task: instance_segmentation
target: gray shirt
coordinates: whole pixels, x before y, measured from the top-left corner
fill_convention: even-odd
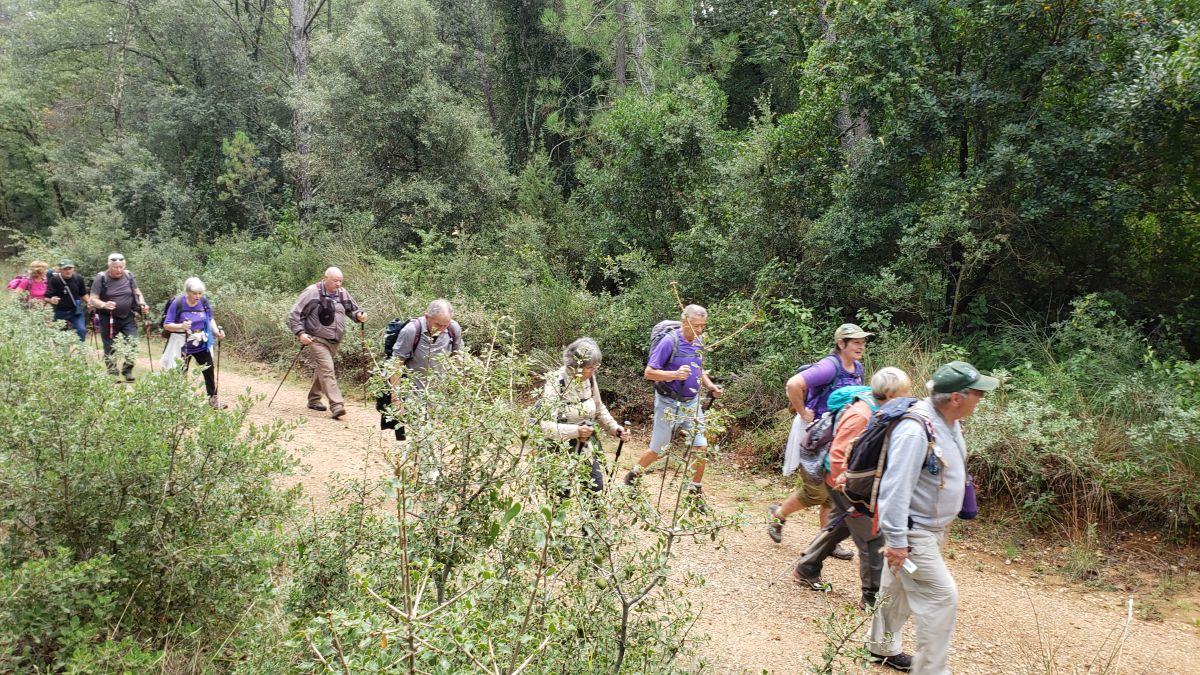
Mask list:
[[[928,454],[927,435],[922,423],[909,419],[900,420],[893,429],[889,440],[887,469],[880,482],[877,507],[879,518],[879,527],[888,548],[904,548],[908,546],[909,519],[913,529],[941,532],[949,525],[961,510],[965,488],[967,454],[960,424],[948,425],[926,398],[913,405],[911,411],[925,419],[933,431],[934,441],[933,455],[938,458],[939,472],[935,475],[928,470]]]
[[[423,372],[442,366],[436,361],[439,355],[457,353],[464,349],[461,328],[457,322],[452,320],[448,329],[435,336],[429,334],[427,321],[423,316],[408,322],[397,336],[392,352],[393,357],[400,360],[409,370]]]

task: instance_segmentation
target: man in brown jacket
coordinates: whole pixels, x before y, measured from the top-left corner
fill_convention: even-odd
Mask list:
[[[308,357],[315,367],[313,383],[308,394],[308,408],[324,412],[327,408],[321,401],[322,393],[328,398],[332,418],[337,419],[345,415],[344,401],[336,379],[334,361],[345,330],[345,321],[348,314],[361,324],[366,322],[366,314],[359,307],[348,291],[342,288],[343,275],[339,268],[329,267],[320,282],[308,287],[301,293],[287,318],[288,327],[307,348]]]

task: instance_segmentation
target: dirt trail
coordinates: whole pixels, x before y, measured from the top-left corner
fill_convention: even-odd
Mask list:
[[[746,509],[753,523],[743,531],[726,531],[722,547],[689,544],[680,550],[676,570],[697,572],[708,580],[697,597],[704,607],[700,627],[710,637],[700,652],[713,671],[721,673],[765,672],[798,673],[805,670],[805,656],[817,657],[826,639],[814,623],[839,606],[857,600],[856,562],[828,561],[824,574],[836,589],[827,596],[798,588],[782,574],[816,532],[815,513],[798,514],[789,520],[782,545],[768,540],[763,529],[765,505],[783,495],[781,483],[761,477],[741,476],[722,469],[719,462],[710,471],[705,486],[715,507],[723,510]],[[958,557],[948,562],[960,588],[960,609],[950,664],[956,673],[1009,673],[1050,672],[1040,664],[1039,652],[1052,652],[1059,671],[1089,673],[1088,664],[1118,641],[1125,618],[1125,596],[1030,578],[1029,572],[1011,567],[973,551],[977,542],[959,540],[952,543]],[[257,423],[279,418],[304,420],[290,446],[309,468],[299,480],[315,505],[325,499],[327,482],[334,474],[357,475],[365,469],[380,474],[387,469],[378,459],[365,461],[367,447],[377,435],[377,415],[372,407],[349,401],[347,416],[338,421],[306,408],[307,379],[294,373],[269,409],[265,400],[255,404],[252,416]],[[1200,673],[1200,630],[1178,621],[1148,622],[1134,618],[1128,627],[1119,673]],[[270,397],[280,374],[260,367],[242,365],[237,372],[227,366],[221,374],[221,393],[229,397],[248,391]],[[910,626],[905,648],[913,646]]]

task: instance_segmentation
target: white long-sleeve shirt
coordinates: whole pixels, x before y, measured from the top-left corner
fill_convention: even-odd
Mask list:
[[[611,436],[618,435],[620,426],[608,411],[601,398],[600,392],[594,377],[585,381],[573,376],[564,369],[546,373],[542,402],[550,410],[549,419],[542,421],[540,425],[547,437],[559,440],[570,440],[578,437],[578,426],[583,423],[598,424]]]
[[[961,511],[965,488],[967,451],[959,422],[949,425],[925,398],[909,409],[925,419],[933,429],[934,445],[933,454],[938,458],[939,470],[935,476],[928,469],[928,454],[927,435],[922,423],[911,419],[904,419],[897,423],[889,439],[887,468],[880,482],[877,504],[879,527],[888,548],[904,548],[908,546],[909,520],[915,529],[942,532]]]

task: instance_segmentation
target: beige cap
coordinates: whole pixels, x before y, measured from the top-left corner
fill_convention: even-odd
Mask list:
[[[840,326],[835,332],[834,338],[835,342],[844,339],[852,339],[865,338],[875,335],[866,331],[856,324],[847,323]]]

